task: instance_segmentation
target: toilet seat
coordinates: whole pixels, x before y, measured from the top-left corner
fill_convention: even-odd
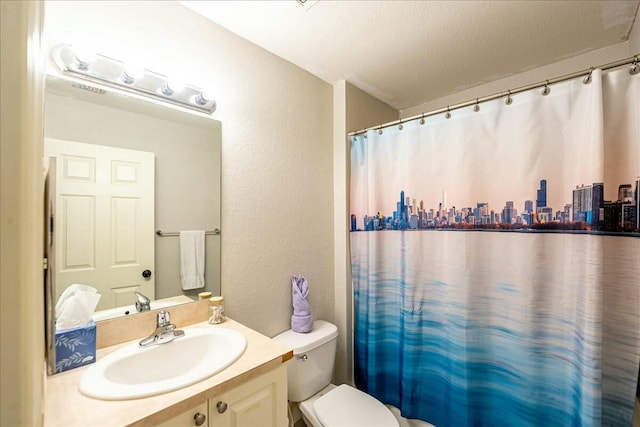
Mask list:
[[[343,384],[336,387],[316,400],[313,404],[315,414],[324,427],[330,427],[347,426],[354,427],[398,427],[399,425],[396,419],[389,409],[385,407],[382,403],[371,396],[346,384]]]

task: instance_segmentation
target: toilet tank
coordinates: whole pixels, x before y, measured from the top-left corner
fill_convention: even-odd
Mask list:
[[[318,320],[314,322],[312,331],[308,333],[299,333],[289,330],[277,335],[273,339],[292,349],[294,354],[293,360],[287,362],[288,390],[288,401],[299,402],[304,401],[330,384],[332,378],[335,359],[336,345],[338,332],[336,326],[323,320]]]

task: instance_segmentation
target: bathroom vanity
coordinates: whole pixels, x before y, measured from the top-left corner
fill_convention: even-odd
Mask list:
[[[48,426],[95,425],[141,426],[146,425],[189,426],[204,426],[217,427],[242,425],[287,426],[287,383],[285,362],[292,358],[293,354],[290,349],[230,319],[219,325],[210,325],[205,320],[188,326],[177,325],[186,332],[191,328],[228,328],[239,332],[246,338],[247,346],[242,356],[227,368],[195,384],[173,391],[148,397],[128,400],[103,400],[87,397],[78,391],[78,385],[83,374],[91,365],[85,366],[48,377],[46,383],[44,424]],[[137,342],[140,338],[98,349],[97,360],[126,345]],[[147,329],[152,329],[153,325],[149,324]]]

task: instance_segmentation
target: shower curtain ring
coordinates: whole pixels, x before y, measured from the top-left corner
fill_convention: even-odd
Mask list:
[[[541,93],[542,93],[543,96],[547,96],[550,92],[549,81],[547,80]]]
[[[589,73],[584,77],[583,82],[585,84],[590,84],[592,80],[592,73],[594,69],[594,67],[591,67]]]
[[[422,113],[421,118],[419,122],[420,125],[424,125],[425,124],[424,113]]]
[[[508,92],[507,96],[505,100],[505,104],[507,105],[511,105],[513,101],[512,100],[510,90],[508,90]]]
[[[634,59],[633,63],[629,71],[630,74],[633,75],[638,74],[640,71],[639,58],[637,55]]]
[[[400,122],[398,126],[398,128],[399,130],[403,130],[403,123],[401,119]]]
[[[446,119],[450,119],[451,117],[450,108],[451,107],[447,106],[447,113],[445,115]]]
[[[476,98],[476,102],[473,108],[474,113],[475,112],[478,112],[480,109],[478,98]]]

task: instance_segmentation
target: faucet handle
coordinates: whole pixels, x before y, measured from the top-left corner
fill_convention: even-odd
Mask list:
[[[149,298],[142,294],[136,291],[134,293],[136,299],[135,304],[136,310],[139,312],[146,311],[150,310],[150,302]]]
[[[165,311],[161,311],[157,313],[157,326],[158,328],[163,327],[170,325],[170,316],[169,312]]]

